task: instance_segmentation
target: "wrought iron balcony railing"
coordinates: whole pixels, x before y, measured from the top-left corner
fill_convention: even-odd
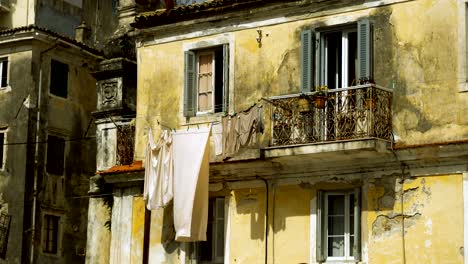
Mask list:
[[[391,141],[392,125],[392,100],[393,94],[392,90],[372,84],[366,84],[352,87],[329,90],[324,96],[318,96],[317,92],[310,93],[271,97],[272,109],[271,121],[272,129],[272,134],[271,146],[282,146],[333,141],[369,138],[377,138]]]

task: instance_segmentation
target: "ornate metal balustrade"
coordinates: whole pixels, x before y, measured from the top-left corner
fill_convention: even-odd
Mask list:
[[[392,90],[372,84],[366,84],[353,87],[329,90],[323,98],[321,106],[317,93],[297,94],[269,98],[272,105],[271,123],[272,127],[272,134],[271,146],[281,146],[312,143],[365,138],[378,138],[386,140],[391,140],[392,124]]]

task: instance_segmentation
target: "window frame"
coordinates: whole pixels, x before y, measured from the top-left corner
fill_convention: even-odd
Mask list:
[[[352,189],[328,190],[317,190],[315,201],[311,206],[312,210],[312,214],[314,214],[313,208],[315,207],[315,217],[311,217],[311,225],[315,225],[315,233],[311,233],[311,239],[315,240],[315,261],[319,263],[348,263],[361,261],[361,224],[362,226],[361,216],[362,212],[361,207],[361,187],[356,187]],[[328,257],[328,223],[327,215],[328,205],[327,196],[332,195],[343,195],[345,194],[349,195],[354,194],[354,213],[353,217],[354,225],[354,239],[353,256],[335,257]],[[349,238],[348,243],[343,246],[349,247]],[[310,245],[314,245],[313,241]],[[347,253],[350,253],[349,248]]]
[[[196,98],[195,103],[196,111],[195,115],[197,116],[199,115],[212,114],[216,113],[215,110],[215,99],[216,93],[215,88],[216,72],[216,52],[212,49],[205,49],[198,51],[194,51],[196,55],[196,69],[195,73],[196,77],[196,84],[194,88],[196,92]],[[212,65],[211,69],[212,77],[211,83],[212,87],[211,94],[212,92],[211,105],[211,109],[207,111],[200,111],[199,108],[199,99],[200,91],[199,82],[200,56],[207,55],[209,54],[213,55],[212,56]]]
[[[59,98],[63,100],[67,100],[70,96],[69,92],[70,82],[70,66],[69,64],[57,59],[52,58],[51,57],[50,62],[49,81],[49,87],[48,92],[49,96],[51,96],[55,98]],[[52,91],[53,79],[55,74],[53,72],[53,66],[51,66],[55,63],[62,64],[62,65],[66,65],[67,71],[67,78],[66,85],[65,89],[66,89],[65,93],[65,97],[54,93]]]
[[[53,212],[47,211],[42,213],[42,226],[41,231],[42,229],[41,240],[41,249],[42,254],[52,256],[60,256],[62,249],[62,244],[63,222],[62,224],[63,219],[63,215]],[[57,219],[56,244],[56,250],[55,252],[51,251],[48,251],[47,246],[48,241],[46,241],[47,237],[47,229],[46,222],[47,224],[46,217],[48,216],[53,217]]]
[[[344,88],[351,87],[348,86],[349,80],[348,76],[349,64],[349,33],[358,33],[357,24],[352,26],[346,26],[340,29],[331,30],[325,31],[321,31],[318,37],[320,37],[320,43],[319,52],[320,56],[318,56],[320,60],[320,85],[327,85],[329,89]],[[328,58],[328,43],[326,39],[327,35],[331,33],[341,33],[341,58],[340,62],[341,73],[341,77],[339,81],[339,87],[329,87],[328,76],[329,65]],[[358,43],[356,39],[356,47]],[[359,76],[356,74],[356,78]],[[356,84],[358,81],[356,79]]]
[[[315,91],[315,87],[326,85],[326,71],[327,67],[325,58],[326,54],[324,37],[327,34],[335,32],[357,32],[357,66],[356,85],[370,81],[373,81],[373,29],[371,21],[367,18],[363,18],[341,24],[318,28],[306,28],[301,33],[301,50],[300,54],[301,64],[301,74],[300,78],[301,92],[304,93]],[[349,87],[343,85],[343,75],[340,79],[340,86],[345,87]],[[343,54],[342,55],[341,63],[344,61]],[[327,87],[333,89],[337,87]],[[343,68],[343,63],[340,64]]]
[[[6,169],[7,154],[8,144],[8,129],[0,129],[0,134],[3,134],[3,140],[0,151],[2,152],[1,155],[2,155],[0,161],[0,171],[5,171]]]
[[[209,211],[208,214],[212,214],[213,217],[211,225],[208,224],[207,228],[211,226],[211,237],[207,237],[211,242],[211,260],[201,260],[201,251],[203,248],[200,242],[192,243],[192,251],[191,258],[196,261],[197,264],[221,264],[225,263],[226,250],[226,246],[227,240],[226,241],[227,223],[227,214],[229,209],[226,203],[229,199],[226,197],[213,197],[208,200],[211,205],[212,211]],[[223,256],[216,256],[219,235],[217,231],[217,225],[219,220],[223,220]],[[223,208],[222,217],[218,217],[220,214],[217,209],[218,202],[222,204]]]
[[[182,89],[183,100],[179,101],[180,108],[184,110],[180,114],[184,121],[183,123],[187,125],[194,123],[219,121],[219,118],[225,114],[233,111],[233,89],[235,80],[231,77],[234,76],[234,55],[235,39],[232,34],[224,34],[226,35],[211,38],[200,41],[187,42],[183,43],[182,50],[184,54],[185,58],[183,77],[183,91]],[[188,103],[191,99],[187,95],[188,77],[191,72],[188,73],[187,65],[190,65],[190,53],[195,56],[194,52],[211,49],[222,48],[223,48],[223,65],[227,65],[223,69],[223,88],[224,92],[223,101],[223,110],[219,112],[208,114],[204,114],[196,115],[196,111],[192,111],[187,107]]]
[[[10,78],[10,57],[8,56],[0,56],[0,90],[8,90],[10,87],[10,82],[9,84]],[[4,87],[2,83],[3,75],[3,67],[5,63],[7,67],[6,74],[6,82]]]
[[[334,191],[330,192],[325,192],[324,195],[325,200],[324,201],[324,219],[327,220],[323,222],[324,228],[324,232],[325,232],[323,244],[324,255],[327,261],[353,261],[356,259],[351,254],[350,249],[349,251],[350,245],[350,233],[351,231],[349,227],[350,225],[350,219],[351,213],[350,206],[350,196],[354,195],[354,191],[347,191],[343,192]],[[329,196],[344,196],[344,257],[338,257],[328,256],[328,237],[329,239],[328,230],[328,204]],[[354,214],[354,207],[353,212]]]

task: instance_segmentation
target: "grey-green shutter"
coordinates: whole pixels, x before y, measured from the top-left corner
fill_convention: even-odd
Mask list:
[[[230,45],[227,44],[223,45],[223,106],[222,111],[226,114],[229,110],[229,46]]]
[[[353,250],[353,255],[355,259],[355,261],[360,261],[361,259],[361,209],[360,188],[355,188],[354,191],[354,232],[355,238]]]
[[[368,19],[365,19],[358,21],[357,25],[358,29],[358,66],[358,77],[361,81],[370,80],[372,79],[372,36],[371,25]]]
[[[195,116],[196,110],[196,56],[194,52],[190,51],[185,51],[185,73],[184,96],[184,117],[191,117]]]
[[[313,74],[314,70],[313,68],[314,64],[313,60],[314,56],[314,32],[308,29],[301,32],[301,93],[311,92],[313,85]]]
[[[324,224],[325,218],[324,220],[325,215],[324,192],[319,190],[316,195],[317,201],[316,225],[316,261],[319,262],[325,262],[324,241],[325,243],[324,237],[325,233],[323,229],[324,229]]]

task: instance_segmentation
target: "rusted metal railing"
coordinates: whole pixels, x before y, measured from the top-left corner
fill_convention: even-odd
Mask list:
[[[310,93],[271,97],[269,100],[272,104],[272,113],[271,117],[272,133],[271,146],[281,146],[312,143],[369,138],[391,139],[392,125],[392,100],[393,94],[392,90],[372,84],[330,90],[320,97],[315,91]]]

